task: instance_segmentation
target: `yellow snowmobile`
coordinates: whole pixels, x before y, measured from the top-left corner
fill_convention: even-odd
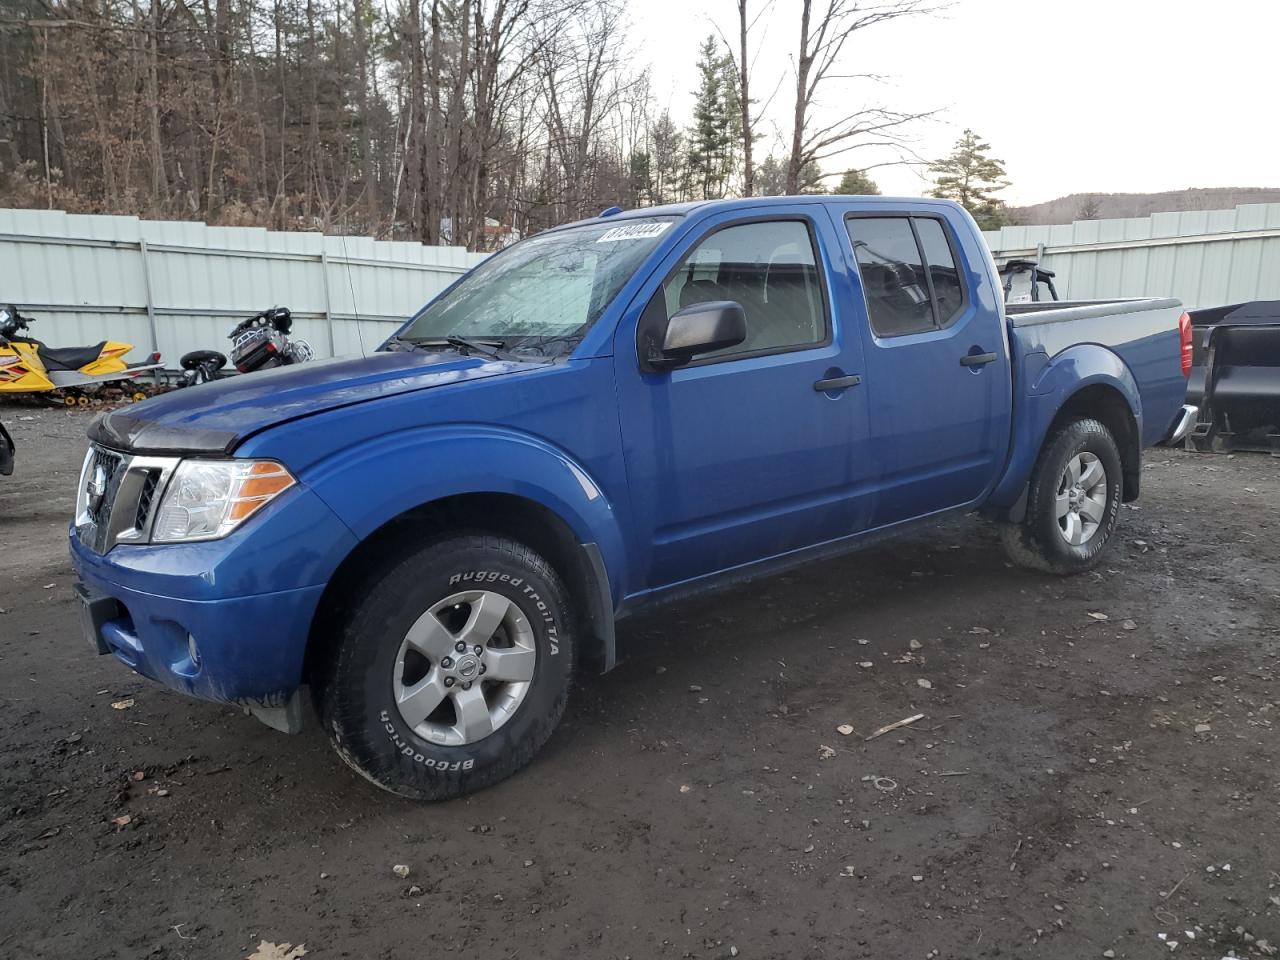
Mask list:
[[[89,395],[104,385],[122,387],[126,396],[136,400],[146,398],[142,390],[130,390],[128,382],[143,374],[160,368],[160,353],[154,353],[143,363],[127,364],[123,358],[132,348],[131,344],[109,341],[86,347],[52,348],[22,331],[29,331],[31,318],[21,316],[14,305],[2,305],[0,309],[0,395],[57,393],[67,405],[88,405],[93,402]]]

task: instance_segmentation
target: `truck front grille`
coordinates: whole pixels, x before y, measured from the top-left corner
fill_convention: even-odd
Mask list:
[[[137,530],[147,529],[162,471],[157,468],[146,468],[141,491],[139,496],[134,525]]]
[[[94,445],[87,453],[77,493],[75,527],[77,540],[96,553],[106,553],[118,543],[143,543],[148,542],[154,509],[179,458],[134,456]]]
[[[124,458],[120,453],[95,447],[89,473],[92,479],[99,468],[103,471],[96,476],[105,477],[104,494],[99,498],[87,504],[89,515],[95,525],[103,525],[110,516],[113,504],[119,489],[119,478]]]

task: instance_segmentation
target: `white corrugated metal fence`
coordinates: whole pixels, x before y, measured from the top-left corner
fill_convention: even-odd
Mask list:
[[[36,319],[32,334],[54,347],[79,346],[110,339],[134,344],[129,361],[139,361],[158,348],[166,367],[175,368],[180,354],[203,347],[229,353],[228,332],[237,321],[273,305],[289,306],[295,319],[294,334],[309,340],[319,357],[370,351],[432,296],[486,256],[455,247],[429,247],[416,243],[248,228],[212,227],[202,223],[139,220],[133,217],[75,215],[54,211],[0,209],[0,302],[17,304],[21,312]]]
[[[227,333],[236,321],[272,305],[288,306],[295,316],[295,334],[309,340],[319,357],[370,351],[432,296],[486,256],[456,248],[338,236],[107,216],[71,215],[56,211],[0,209],[0,302],[11,302],[38,321],[32,333],[52,346],[79,346],[109,339],[133,343],[132,362],[158,348],[171,369],[181,354],[196,348],[228,349]],[[1057,287],[1064,300],[1176,295],[1190,308],[1280,297],[1280,204],[1257,204],[1226,210],[1155,214],[1151,217],[1087,221],[1047,226],[1006,227],[984,235],[998,259],[1037,257],[1057,274]]]
[[[1055,285],[1061,298],[1079,300],[1158,296],[1176,296],[1190,309],[1262,299],[1280,299],[1280,204],[1250,204],[1227,210],[1158,213],[1149,217],[1082,221],[1052,226],[1010,226],[984,235],[998,262],[1015,257],[1040,258],[1041,265],[1056,272]]]

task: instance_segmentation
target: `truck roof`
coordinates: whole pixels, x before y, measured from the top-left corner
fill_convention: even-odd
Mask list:
[[[877,205],[882,204],[908,208],[912,207],[935,206],[958,209],[958,205],[951,201],[933,198],[913,197],[887,197],[876,195],[812,194],[805,195],[762,196],[692,201],[626,210],[608,209],[597,216],[562,225],[563,227],[624,219],[659,216],[685,216],[695,211],[752,209],[776,205],[812,204],[819,205],[836,200],[851,200],[874,201]]]

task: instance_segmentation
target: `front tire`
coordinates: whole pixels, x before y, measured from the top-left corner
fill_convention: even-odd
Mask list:
[[[568,595],[553,568],[530,548],[507,538],[477,534],[451,537],[414,549],[354,590],[330,649],[317,669],[316,696],[321,721],[339,755],[352,768],[384,790],[416,800],[452,799],[501,781],[526,765],[550,736],[563,713],[569,690],[574,656]]]
[[[1081,419],[1065,425],[1045,446],[1032,472],[1025,519],[1019,524],[1001,524],[1001,537],[1008,556],[1018,565],[1063,576],[1083,572],[1096,566],[1116,527],[1122,495],[1122,465],[1117,445],[1109,430],[1097,420]]]

